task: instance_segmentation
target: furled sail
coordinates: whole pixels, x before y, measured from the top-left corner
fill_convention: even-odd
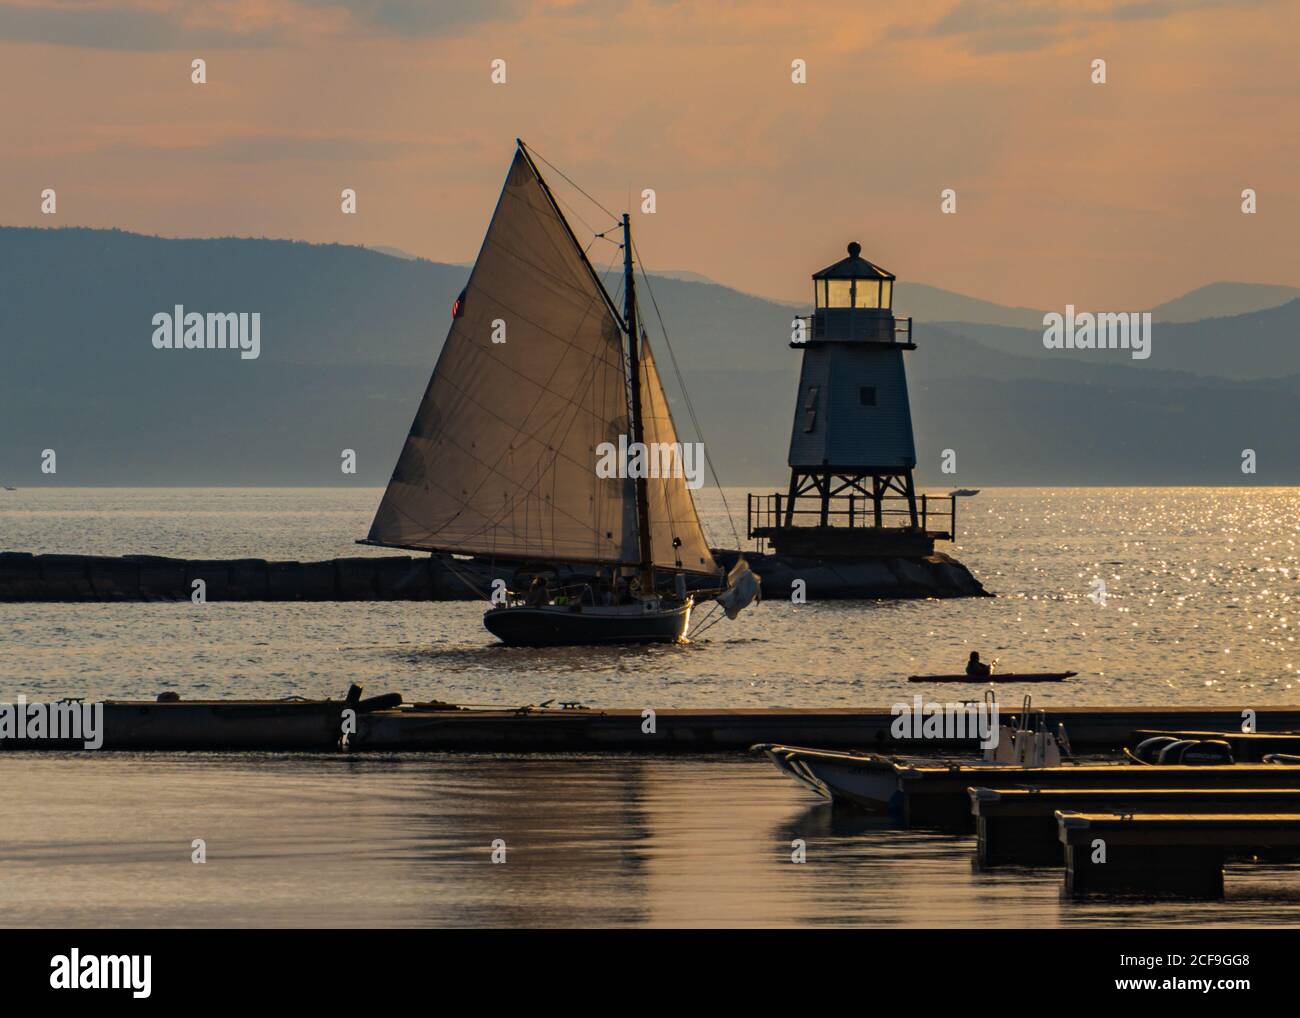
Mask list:
[[[691,492],[684,477],[687,466],[702,479],[705,466],[701,446],[688,450],[679,444],[669,406],[648,341],[643,337],[641,350],[642,400],[642,422],[648,462],[653,465],[647,483],[654,565],[661,568],[711,574],[719,572],[702,529]]]
[[[574,238],[522,148],[516,154],[447,339],[369,533],[368,542],[399,547],[564,562],[635,563],[638,559],[634,497],[630,479],[596,476],[596,446],[617,441],[627,422],[627,392],[621,328]],[[693,538],[682,560],[698,561],[702,538]]]

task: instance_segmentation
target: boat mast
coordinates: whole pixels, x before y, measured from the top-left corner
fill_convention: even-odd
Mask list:
[[[628,212],[622,215],[624,258],[624,290],[625,300],[624,319],[628,335],[630,371],[630,437],[632,445],[637,448],[644,448],[644,431],[642,419],[642,402],[640,356],[640,331],[637,313],[634,286],[633,257]],[[635,487],[641,588],[643,593],[653,594],[655,590],[648,497],[648,484],[643,471],[634,480]]]

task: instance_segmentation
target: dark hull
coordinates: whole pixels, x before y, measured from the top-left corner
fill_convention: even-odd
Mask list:
[[[577,612],[566,606],[527,607],[515,606],[489,610],[484,617],[484,626],[495,636],[511,646],[563,646],[625,643],[675,642],[684,638],[688,624],[691,607],[689,603],[671,608],[632,612],[588,607]]]
[[[975,676],[960,674],[909,676],[908,681],[913,683],[944,682],[965,682],[986,684],[999,683],[1034,683],[1062,681],[1076,675],[1076,672],[1069,671],[1058,673],[997,673],[987,676]]]

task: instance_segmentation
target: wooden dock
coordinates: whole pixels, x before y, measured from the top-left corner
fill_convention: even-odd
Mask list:
[[[885,753],[951,751],[978,753],[977,741],[895,739],[891,732],[896,718],[889,708],[821,708],[655,709],[652,703],[641,709],[534,708],[458,711],[411,709],[378,712],[367,716],[353,744],[356,749],[498,751],[734,752],[768,742]],[[1075,751],[1102,752],[1118,750],[1130,742],[1135,729],[1151,727],[1228,728],[1241,724],[1238,710],[1212,707],[1047,707],[1049,724],[1063,723]],[[1260,709],[1259,724],[1275,730],[1300,729],[1300,707]],[[1004,705],[1003,719],[1019,715],[1020,703]]]
[[[1190,766],[1174,765],[1162,766],[1103,764],[1048,768],[1005,768],[1000,775],[995,768],[926,766],[897,767],[901,817],[908,826],[935,828],[956,831],[973,831],[976,826],[969,793],[972,787],[988,787],[998,791],[1015,789],[1064,790],[1123,789],[1255,789],[1300,787],[1300,767],[1277,765]]]
[[[1065,850],[1066,890],[1077,898],[1097,893],[1219,898],[1224,894],[1223,862],[1228,853],[1267,853],[1271,858],[1300,856],[1300,814],[1170,814],[1119,816],[1108,813],[1056,812],[1060,840]]]
[[[844,708],[658,709],[654,707],[594,709],[579,706],[532,706],[468,709],[448,704],[419,703],[359,713],[347,748],[353,751],[578,752],[680,753],[743,752],[756,743],[768,742],[883,753],[977,752],[976,742],[896,739],[890,732],[896,717],[888,707]],[[337,751],[340,747],[344,701],[106,701],[103,706],[104,748],[128,750],[202,750]],[[1139,729],[1232,729],[1241,724],[1236,709],[1215,707],[1047,707],[1050,724],[1063,723],[1076,752],[1119,751]],[[966,788],[979,781],[944,772],[911,776],[907,787],[919,810],[942,801],[945,812],[970,817]],[[1300,730],[1300,706],[1259,709],[1258,725],[1274,731]],[[0,739],[0,750],[69,748],[47,740]],[[1002,719],[1014,718],[1020,706],[1007,704]],[[1185,773],[1196,768],[1164,768]]]
[[[968,791],[977,834],[977,858],[982,869],[1006,865],[1037,866],[1061,866],[1065,862],[1056,815],[1059,811],[1124,815],[1171,814],[1300,814],[1300,787],[1270,788],[1168,788],[1024,789],[971,787]]]

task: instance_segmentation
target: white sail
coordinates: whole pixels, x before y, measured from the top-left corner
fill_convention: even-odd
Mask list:
[[[643,340],[641,348],[642,404],[643,433],[649,457],[658,459],[660,476],[647,479],[653,558],[655,567],[699,573],[715,574],[719,572],[702,529],[692,495],[684,477],[684,453],[691,456],[680,446],[668,403],[648,341]],[[699,458],[692,457],[691,465],[703,477],[702,446],[697,446]]]
[[[626,375],[621,328],[572,235],[522,149],[517,152],[449,334],[369,533],[369,542],[399,547],[564,562],[636,563],[638,557],[632,481],[596,476],[596,446],[617,440],[627,421]]]

